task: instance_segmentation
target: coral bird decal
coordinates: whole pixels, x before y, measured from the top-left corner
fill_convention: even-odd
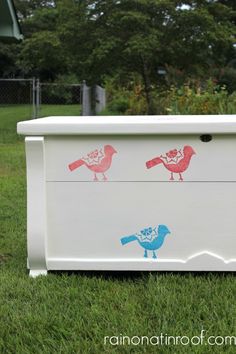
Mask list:
[[[171,150],[164,155],[165,156],[161,155],[158,157],[154,158],[151,160],[146,162],[146,167],[149,169],[159,164],[163,164],[166,169],[171,172],[171,175],[170,180],[174,180],[173,174],[176,173],[180,174],[179,175],[179,181],[183,181],[182,173],[188,169],[191,159],[194,154],[196,154],[192,147],[190,146],[184,146],[183,150],[179,150],[175,149]]]
[[[133,241],[137,241],[142,248],[144,248],[144,257],[148,259],[148,251],[152,251],[153,258],[157,258],[156,252],[155,251],[160,248],[163,244],[166,236],[171,233],[170,232],[166,225],[161,225],[154,227],[155,228],[149,227],[144,229],[139,232],[129,236],[122,237],[121,240],[121,244],[124,245]]]
[[[78,168],[84,165],[85,166],[94,173],[94,181],[98,181],[97,174],[99,173],[103,175],[103,180],[106,181],[107,177],[106,178],[105,173],[111,166],[113,154],[117,153],[115,149],[110,145],[105,145],[104,148],[98,149],[100,150],[97,149],[89,153],[84,157],[80,158],[80,159],[73,162],[68,165],[68,166],[71,172]]]

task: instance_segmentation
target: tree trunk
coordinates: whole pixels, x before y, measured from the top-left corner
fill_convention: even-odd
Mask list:
[[[151,84],[149,75],[149,71],[147,63],[143,57],[142,58],[142,74],[144,83],[144,87],[146,99],[147,105],[147,111],[148,115],[152,115],[155,114],[155,111],[152,97],[151,88]]]

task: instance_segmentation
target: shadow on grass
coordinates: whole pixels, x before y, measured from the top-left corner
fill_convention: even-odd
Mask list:
[[[62,275],[73,276],[77,275],[80,276],[84,276],[88,278],[98,277],[104,280],[134,281],[142,279],[147,278],[151,275],[157,277],[165,277],[170,276],[168,277],[191,278],[211,278],[215,276],[224,278],[230,276],[235,276],[235,272],[231,271],[226,272],[212,271],[157,271],[159,272],[153,271],[119,271],[115,270],[111,271],[102,271],[49,271],[49,274],[54,274],[58,276]]]

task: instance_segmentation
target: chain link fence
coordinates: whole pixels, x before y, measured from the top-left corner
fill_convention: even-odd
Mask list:
[[[37,81],[36,86],[36,116],[38,117],[53,116],[51,115],[60,116],[68,115],[73,116],[77,116],[81,115],[82,111],[82,90],[83,86],[80,84],[46,83],[41,83]]]
[[[99,86],[89,87],[84,80],[83,84],[49,83],[43,83],[34,78],[30,79],[0,79],[0,118],[9,116],[9,112],[15,112],[19,118],[18,120],[23,120],[48,116],[72,116],[99,114],[105,107],[106,103],[105,94],[105,90]]]
[[[0,138],[0,143],[9,143],[20,140],[16,133],[16,122],[22,120],[30,119],[35,117],[34,106],[34,83],[32,79],[0,79],[0,127],[1,133]]]
[[[5,108],[11,106],[20,106],[24,107],[27,116],[33,116],[33,105],[34,97],[33,99],[34,91],[34,79],[0,79],[0,109]]]

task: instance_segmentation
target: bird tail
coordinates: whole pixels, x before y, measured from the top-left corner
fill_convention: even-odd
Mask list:
[[[75,161],[72,163],[68,165],[68,166],[70,170],[71,171],[75,170],[75,169],[80,167],[80,166],[84,165],[84,161],[81,159],[76,161]]]
[[[163,163],[162,159],[158,157],[155,158],[146,162],[146,167],[149,169],[159,164]]]
[[[124,245],[130,242],[137,240],[137,236],[133,235],[129,236],[123,237],[121,239],[121,244]]]

